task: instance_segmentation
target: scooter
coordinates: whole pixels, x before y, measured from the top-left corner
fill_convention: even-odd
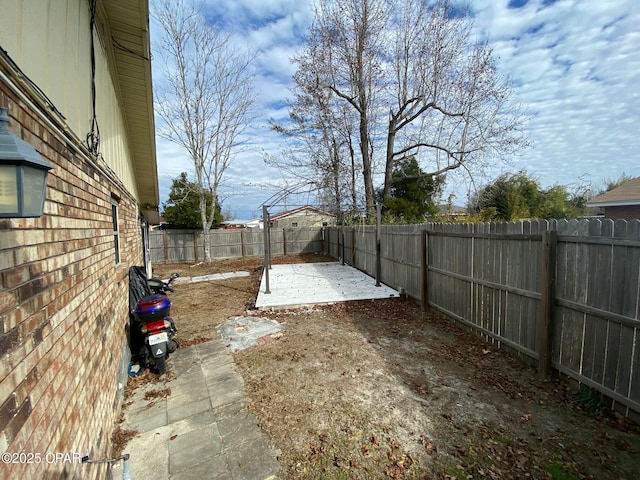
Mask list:
[[[174,322],[170,315],[170,308],[172,303],[166,293],[173,290],[170,286],[171,282],[180,275],[176,273],[171,275],[167,283],[157,279],[147,280],[151,291],[159,293],[141,298],[137,303],[134,311],[138,326],[143,338],[143,344],[140,348],[139,361],[145,367],[155,366],[160,373],[166,373],[166,361],[173,352],[179,347],[179,343],[175,336],[177,330]]]

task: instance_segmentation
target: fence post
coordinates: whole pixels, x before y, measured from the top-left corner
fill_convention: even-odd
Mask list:
[[[169,263],[168,254],[168,234],[167,230],[163,230],[163,247],[164,259],[164,263]]]
[[[421,300],[423,311],[426,311],[428,307],[428,255],[427,251],[428,245],[428,234],[426,229],[421,232],[421,243],[420,241],[421,255]]]
[[[269,217],[268,208],[266,205],[263,205],[263,215],[264,237],[264,264],[265,286],[265,294],[270,294],[269,275],[269,270],[271,266],[270,243],[270,231],[271,229]]]
[[[241,256],[244,257],[246,256],[246,239],[245,230],[243,227],[240,231],[241,239]]]
[[[196,230],[193,231],[194,247],[194,263],[198,263],[198,244],[197,239],[198,231]]]
[[[542,377],[547,377],[550,371],[552,350],[552,336],[554,315],[555,299],[555,280],[556,260],[557,232],[554,230],[549,230],[542,233],[542,267],[540,317],[539,330],[539,351],[538,374]]]
[[[381,233],[380,229],[381,223],[381,212],[382,206],[379,202],[376,206],[376,219],[375,242],[376,244],[375,249],[376,253],[375,278],[376,282],[375,285],[376,287],[381,286],[380,280],[381,278]]]
[[[326,255],[327,253],[327,244],[326,240],[327,232],[327,227],[323,226],[321,230],[322,244],[322,251],[323,255]]]
[[[356,234],[355,227],[352,227],[351,230],[352,243],[351,254],[351,266],[354,267],[356,266]]]

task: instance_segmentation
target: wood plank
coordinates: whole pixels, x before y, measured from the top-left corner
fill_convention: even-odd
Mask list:
[[[589,249],[590,245],[586,244],[576,244],[576,262],[574,266],[574,277],[573,281],[574,285],[574,294],[573,301],[580,303],[586,303],[587,297],[587,282],[589,278],[588,266],[589,258]]]
[[[590,245],[587,247],[589,252],[587,262],[578,274],[587,279],[586,304],[604,310],[608,310],[610,303],[611,282],[612,276],[612,249],[610,246],[596,245]]]
[[[620,345],[621,335],[621,325],[614,322],[608,322],[608,327],[606,347],[606,359],[604,367],[604,376],[602,382],[604,386],[614,391],[616,386],[616,380],[618,365],[618,355],[617,353]]]
[[[596,336],[598,333],[597,326],[599,323],[603,323],[603,319],[589,315],[586,315],[582,357],[580,373],[586,377],[594,380],[595,371],[594,366],[595,360],[598,356],[595,350],[596,346]]]
[[[507,317],[507,307],[509,299],[509,293],[503,290],[500,294],[500,306],[498,314],[491,324],[490,331],[497,335],[501,335],[506,325]]]
[[[625,303],[629,301],[625,299],[627,288],[628,274],[627,263],[628,247],[615,245],[612,248],[612,261],[610,279],[610,309],[615,313],[623,314],[626,306]],[[627,223],[624,221],[616,221],[614,225],[614,234],[615,238],[626,238],[626,232]],[[638,268],[636,263],[635,269]],[[635,276],[637,277],[637,271]]]
[[[634,401],[640,403],[640,334],[640,330],[635,328],[634,335],[634,349],[632,357],[632,365],[634,366],[631,377],[629,392],[629,398]]]
[[[560,363],[567,368],[575,372],[579,372],[582,352],[582,341],[584,326],[584,314],[568,310],[565,310],[563,317],[562,336],[562,353]]]
[[[527,298],[522,299],[526,305],[526,321],[523,327],[521,335],[522,343],[523,346],[530,350],[539,352],[539,339],[540,331],[538,323],[541,314],[540,311],[541,306],[538,300]],[[551,358],[549,355],[549,363]]]
[[[615,353],[617,354],[617,365],[615,391],[620,394],[627,396],[629,392],[629,388],[631,380],[631,376],[633,355],[635,332],[636,329],[626,326],[621,326],[619,347]]]
[[[624,280],[624,293],[620,313],[628,317],[633,318],[640,319],[640,246],[630,247],[626,247],[624,270],[623,276]]]
[[[518,341],[518,335],[522,304],[522,297],[515,294],[510,293],[507,298],[507,304],[505,322],[503,326],[501,326],[501,335],[510,340],[516,342]]]
[[[556,307],[554,314],[554,321],[552,327],[551,325],[553,344],[551,351],[552,357],[552,363],[560,364],[564,345],[563,344],[563,333],[564,319],[567,309],[563,307]]]
[[[603,384],[605,376],[605,366],[607,354],[608,323],[609,322],[601,318],[596,317],[596,321],[594,325],[593,372],[591,378],[598,383]]]

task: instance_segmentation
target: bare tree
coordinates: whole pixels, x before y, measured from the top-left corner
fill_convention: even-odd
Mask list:
[[[400,3],[389,0],[325,0],[318,3],[306,50],[295,60],[305,82],[297,82],[298,89],[310,89],[314,81],[319,89],[328,89],[357,113],[357,126],[367,209],[371,210],[374,201],[373,166],[374,138],[385,144],[383,196],[390,194],[393,170],[397,163],[409,157],[417,158],[424,175],[436,176],[461,167],[470,172],[492,155],[507,156],[526,143],[520,132],[523,116],[511,100],[512,91],[508,82],[497,73],[491,50],[485,43],[475,42],[472,37],[472,22],[469,13],[452,7],[448,0],[406,0]]]
[[[217,202],[223,177],[233,158],[244,148],[245,133],[254,115],[253,109],[256,99],[252,80],[251,63],[254,57],[247,52],[243,53],[216,27],[207,23],[200,10],[190,0],[155,0],[154,5],[154,18],[164,31],[159,48],[164,61],[164,80],[157,92],[156,111],[165,124],[159,129],[160,135],[184,148],[193,164],[205,241],[205,261],[211,261],[208,231],[212,226],[214,207],[208,214],[206,200],[212,196]]]
[[[336,103],[337,98],[331,90],[319,87],[319,80],[309,81],[310,72],[300,71],[294,76],[294,81],[299,85],[294,98],[289,107],[289,121],[284,124],[271,121],[272,128],[290,139],[289,145],[277,156],[265,154],[265,159],[268,164],[275,166],[292,177],[298,179],[298,184],[307,186],[309,190],[313,190],[328,210],[338,213],[357,207],[357,192],[355,173],[357,169],[353,147],[353,122],[351,109],[344,108],[342,100]]]
[[[419,159],[426,176],[436,176],[460,168],[471,169],[480,165],[490,154],[509,155],[527,143],[519,131],[523,118],[517,106],[511,102],[512,90],[507,80],[497,73],[491,49],[484,43],[474,43],[471,37],[472,27],[469,11],[453,9],[448,0],[439,0],[428,3],[421,0],[407,0],[396,8],[390,21],[393,40],[388,70],[388,91],[385,100],[388,104],[389,118],[387,133],[385,178],[383,196],[388,196],[391,188],[393,170],[398,161],[411,157]]]
[[[385,24],[387,17],[387,3],[383,0],[341,0],[339,1],[319,1],[315,7],[315,20],[310,29],[308,45],[304,52],[294,59],[300,71],[313,72],[309,77],[317,79],[319,88],[327,88],[356,112],[358,137],[367,210],[373,211],[374,207],[372,126],[375,109],[374,95],[379,84],[380,64],[380,51],[383,45]]]

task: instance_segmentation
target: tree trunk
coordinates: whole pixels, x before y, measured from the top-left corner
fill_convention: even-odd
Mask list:
[[[389,122],[388,132],[387,136],[386,155],[385,174],[383,190],[383,200],[391,195],[392,178],[394,163],[394,155],[393,157],[396,133],[395,128],[395,122],[393,118]]]
[[[355,153],[350,139],[349,141],[349,148],[351,163],[351,194],[352,208],[354,211],[357,207],[357,202],[356,179],[356,170]]]
[[[335,208],[339,213],[342,209],[342,198],[340,182],[340,164],[339,147],[334,137],[333,139],[332,144],[331,154],[332,160],[333,188],[335,193]]]
[[[202,223],[203,227],[204,247],[204,263],[210,263],[212,259],[211,260],[210,238],[208,234],[208,230],[210,229],[210,224],[207,217],[206,198],[201,193],[200,198],[200,210]],[[215,211],[215,204],[213,208]]]
[[[375,203],[372,172],[372,162],[369,147],[368,125],[366,112],[361,110],[360,115],[360,125],[359,129],[360,139],[360,144],[363,166],[363,178],[365,189],[366,212],[371,214],[375,213]],[[361,100],[361,105],[366,105],[366,99]]]

